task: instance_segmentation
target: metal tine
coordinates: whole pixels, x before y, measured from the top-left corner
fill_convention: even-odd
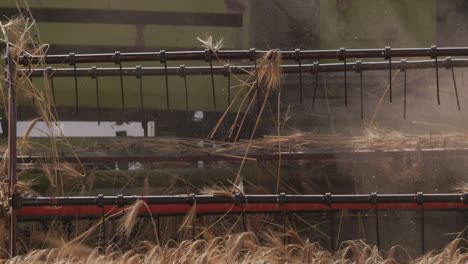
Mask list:
[[[391,48],[390,46],[386,46],[384,52],[384,58],[388,60],[388,64],[389,82],[389,102],[391,103],[393,102],[393,98],[392,79],[392,63]]]
[[[372,194],[371,192],[370,200],[373,205],[374,205],[375,217],[376,238],[377,242],[377,248],[379,249],[381,248],[380,237],[379,218],[379,213],[377,203],[377,194],[378,193],[374,192]]]
[[[90,73],[91,77],[91,78],[95,79],[96,98],[97,113],[98,121],[98,125],[100,125],[100,99],[99,86],[99,82],[97,72],[97,67],[92,65]]]
[[[140,102],[140,109],[142,112],[144,108],[143,103],[143,80],[142,71],[142,67],[141,65],[137,65],[136,68],[136,78],[139,79],[139,84]]]
[[[180,65],[180,77],[184,79],[184,83],[185,97],[185,101],[186,111],[190,110],[189,109],[189,103],[187,79],[186,70],[185,65]]]
[[[295,51],[296,61],[298,62],[299,70],[299,79],[300,97],[301,111],[303,111],[303,86],[302,73],[302,69],[301,56],[300,54],[301,50],[299,49],[295,49]]]
[[[359,72],[360,78],[360,106],[361,120],[365,119],[364,118],[364,114],[363,99],[363,79],[362,66],[362,62],[361,60],[357,60],[355,64],[355,69],[358,74]]]
[[[432,47],[431,45],[431,59],[432,57],[435,61],[436,80],[436,84],[437,98],[438,105],[440,105],[440,96],[439,79],[438,61],[437,52],[437,46],[433,45]]]
[[[52,94],[52,98],[54,106],[56,106],[56,102],[55,93],[53,77],[53,72],[52,67],[47,67],[47,77],[50,81],[51,92]]]
[[[334,221],[334,217],[335,217],[332,205],[332,194],[330,193],[326,193],[323,198],[326,205],[329,207],[327,212],[330,224],[329,232],[330,240],[330,250],[333,254],[335,251],[335,234]]]
[[[407,69],[406,63],[406,59],[401,59],[400,66],[400,72],[403,72],[404,76],[404,94],[403,99],[404,97],[404,103],[403,101],[404,108],[403,115],[404,119],[406,119],[407,107],[407,74],[406,67]]]
[[[333,254],[334,253],[336,249],[335,244],[336,244],[335,239],[335,229],[334,224],[335,226],[334,220],[335,214],[333,213],[335,212],[330,209],[329,213],[328,211],[329,216],[330,226],[329,230],[330,240],[330,250]]]
[[[79,110],[79,105],[78,88],[78,82],[75,59],[75,53],[69,53],[69,64],[73,66],[74,70],[74,76],[75,94],[75,111],[78,112]]]
[[[34,95],[32,98],[32,103],[34,107],[36,107],[36,103]],[[32,86],[33,79],[31,75],[31,74],[29,75],[29,79],[31,83]],[[29,72],[30,74],[31,73],[31,64],[28,64],[28,68]]]
[[[210,49],[205,49],[205,61],[209,62],[211,79],[212,86],[212,90],[213,102],[214,110],[216,110],[216,97],[215,84],[214,77],[212,60],[211,51]]]
[[[319,74],[319,62],[317,61],[313,63],[312,70],[312,74],[316,75],[315,76],[315,83],[313,96],[312,107],[313,110],[315,105],[317,93],[318,88]]]
[[[122,253],[126,251],[126,245],[127,247],[125,235],[122,235],[121,239],[122,239],[121,249]],[[125,215],[125,206],[122,206],[122,209],[121,214],[124,215]]]
[[[445,63],[446,69],[450,69],[451,71],[452,78],[453,82],[456,99],[458,111],[460,111],[461,110],[459,98],[457,85],[456,81],[455,74],[454,70],[452,66],[452,62],[451,57],[446,57]]]
[[[425,252],[425,211],[423,205],[424,201],[423,194],[422,192],[418,192],[416,195],[416,200],[418,204],[420,207],[420,212],[421,236],[421,252],[424,256]]]
[[[170,109],[169,90],[168,76],[167,69],[167,65],[166,50],[161,50],[160,53],[160,63],[164,64],[165,85],[166,91],[166,105],[168,112]]]
[[[231,104],[231,71],[230,66],[229,64],[225,64],[224,66],[226,70],[225,77],[227,77],[227,85],[228,103],[228,108]]]
[[[344,70],[343,68],[344,74],[344,90],[345,96],[344,94],[345,100],[345,107],[347,107],[348,103],[348,97],[347,80],[347,64],[346,53],[346,49],[344,48],[340,48],[339,52],[339,56],[340,60],[342,60],[344,64]]]
[[[249,51],[250,59],[250,61],[254,61],[255,77],[256,80],[257,70],[257,61],[256,52],[255,48],[251,48]],[[260,90],[258,82],[256,82],[255,87],[257,94],[256,93],[257,109],[257,114],[259,114],[260,108]]]
[[[192,240],[195,241],[196,239],[196,231],[195,227],[197,216],[196,217],[195,216],[193,220],[192,218]]]
[[[120,51],[116,51],[114,57],[114,61],[116,65],[119,65],[120,84],[121,92],[121,105],[122,111],[125,111],[125,107],[124,90],[124,85],[123,78],[122,65],[121,60]]]
[[[197,212],[196,214],[195,212],[195,216],[196,217],[192,218],[192,240],[195,240],[195,236],[196,232],[195,229],[196,219],[198,216]],[[190,193],[192,194],[189,194],[190,199],[189,202],[190,206],[192,207],[196,206],[197,203],[195,194],[194,193]]]
[[[158,213],[156,216],[156,231],[159,243],[160,242],[161,242],[160,222],[160,216]]]
[[[97,201],[98,202],[98,206],[102,208],[101,213],[102,225],[101,223],[103,241],[102,246],[102,253],[105,254],[106,254],[107,243],[106,238],[106,226],[105,221],[106,223],[105,212],[105,208],[103,203],[103,199],[104,195],[99,193]]]
[[[186,128],[190,127],[189,126],[189,105],[188,88],[187,81],[186,70],[185,65],[180,65],[180,67],[179,71],[180,77],[184,79],[185,100],[186,115],[185,122]]]

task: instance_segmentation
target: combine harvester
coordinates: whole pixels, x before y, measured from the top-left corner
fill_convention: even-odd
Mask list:
[[[201,4],[185,4],[180,1],[164,2],[142,1],[141,5],[108,2],[52,3],[32,2],[22,18],[34,17],[39,30],[22,31],[21,27],[4,26],[12,38],[6,43],[5,86],[9,94],[2,129],[9,142],[5,150],[3,209],[8,235],[9,257],[26,253],[40,234],[60,234],[63,241],[86,243],[108,253],[110,247],[139,252],[135,244],[146,239],[163,245],[171,240],[202,239],[248,231],[259,234],[259,244],[269,243],[273,233],[286,245],[304,243],[301,238],[316,242],[331,252],[352,260],[343,250],[344,241],[361,239],[381,252],[395,252],[394,245],[401,244],[412,259],[441,248],[453,240],[466,238],[468,198],[465,169],[468,150],[464,105],[464,68],[468,67],[468,47],[436,46],[428,43],[444,43],[440,30],[452,22],[434,18],[455,8],[440,1],[385,1],[380,9],[373,1],[311,1],[302,5],[272,1],[205,1]],[[0,12],[12,18],[18,11],[13,3],[2,3]],[[462,245],[458,249],[453,263],[467,258]],[[367,23],[380,17],[394,21],[379,26]],[[402,14],[403,10],[424,10],[425,16]],[[23,19],[9,24],[30,25],[31,21]],[[36,138],[38,125],[44,127],[43,136]],[[18,125],[25,131],[23,137],[17,138]],[[395,259],[404,261],[406,253],[397,253]],[[32,43],[51,43],[47,49]],[[394,29],[397,22],[403,32]]]

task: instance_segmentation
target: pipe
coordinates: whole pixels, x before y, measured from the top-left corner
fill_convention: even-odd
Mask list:
[[[387,51],[385,48],[379,49],[346,49],[345,58],[362,58],[425,57],[460,56],[468,56],[468,47],[443,47],[439,48],[429,47],[427,48],[393,48]],[[115,53],[103,53],[99,54],[76,54],[72,59],[69,54],[59,54],[39,56],[24,55],[20,57],[21,63],[26,66],[30,64],[36,64],[40,62],[48,64],[69,64],[72,60],[76,63],[90,63],[115,62]],[[125,62],[148,61],[160,61],[163,56],[167,61],[174,60],[205,60],[205,50],[198,50],[196,51],[169,51],[159,52],[140,52],[120,53],[120,61]],[[215,56],[222,60],[243,59],[259,58],[265,55],[268,51],[249,49],[251,50],[221,50],[217,51]],[[332,50],[301,50],[301,60],[334,59],[340,59],[344,55],[339,51],[343,49]],[[279,51],[283,60],[295,60],[297,56],[295,50],[290,50],[286,51]]]

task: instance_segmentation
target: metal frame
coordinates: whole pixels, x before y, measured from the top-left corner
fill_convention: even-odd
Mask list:
[[[151,214],[163,215],[186,214],[196,202],[196,212],[202,214],[237,213],[279,213],[321,211],[328,212],[332,224],[334,212],[338,210],[385,210],[389,209],[416,210],[421,211],[422,229],[422,252],[424,252],[424,210],[460,210],[465,212],[468,207],[468,193],[458,194],[386,194],[354,195],[288,195],[283,193],[270,195],[246,195],[234,194],[230,197],[207,195],[155,196],[107,196],[101,195],[90,197],[55,197],[21,198],[15,192],[17,159],[24,161],[25,157],[16,157],[16,126],[15,77],[16,72],[10,48],[7,46],[7,76],[9,91],[9,141],[8,166],[9,172],[8,187],[9,209],[9,250],[11,258],[16,255],[17,225],[17,217],[25,218],[49,215],[64,216],[70,215],[83,217],[104,215],[118,208],[122,209],[140,199],[149,204]],[[24,67],[40,62],[72,65],[74,69],[33,69],[31,77],[42,76],[46,74],[50,77],[71,76],[75,77],[75,89],[77,90],[77,76],[115,76],[132,75],[140,78],[146,74],[166,76],[172,74],[184,76],[190,74],[221,74],[228,75],[233,72],[254,69],[250,66],[212,66],[212,58],[227,60],[234,59],[256,61],[259,57],[265,55],[267,51],[245,50],[222,50],[215,52],[206,49],[201,51],[170,51],[131,53],[79,54],[34,56],[24,55],[18,59]],[[468,60],[447,58],[441,64],[437,57],[446,56],[468,56],[468,47],[452,48],[438,48],[434,46],[429,48],[403,49],[366,49],[310,50],[278,51],[284,60],[295,60],[299,65],[283,65],[284,72],[312,72],[343,71],[345,79],[345,93],[347,95],[346,72],[353,70],[360,73],[365,70],[388,69],[390,74],[392,69],[400,69],[406,73],[406,69],[417,68],[435,68],[438,89],[438,67],[467,67]],[[203,60],[210,63],[210,67],[168,67],[166,62],[171,60]],[[122,67],[122,62],[159,61],[164,64],[164,68]],[[80,63],[100,63],[113,62],[120,68],[106,69],[79,69],[75,66]],[[322,65],[318,63],[304,65],[301,60],[311,60],[326,59],[340,59],[342,63]],[[365,62],[347,63],[348,58],[383,58],[389,62]],[[398,63],[391,61],[396,57],[429,57],[433,60],[407,62],[403,59]],[[299,153],[299,158],[310,158]],[[124,110],[123,92],[122,94],[122,109]],[[117,157],[105,157],[114,161]],[[330,241],[333,249],[333,235]],[[93,157],[93,159],[103,159],[103,157]],[[21,72],[30,71],[21,68]],[[375,224],[378,230],[378,218]],[[333,223],[330,231],[333,233]]]
[[[148,205],[139,210],[139,217],[151,215],[153,217],[174,216],[184,215],[191,211],[193,206],[196,216],[235,214],[260,214],[265,213],[282,214],[285,218],[292,213],[322,212],[327,214],[329,219],[330,249],[335,250],[334,225],[335,212],[343,210],[362,211],[373,211],[375,215],[375,225],[377,245],[380,248],[379,212],[387,210],[414,210],[419,212],[421,237],[421,253],[425,254],[425,211],[446,210],[459,211],[465,214],[468,207],[468,193],[448,194],[424,194],[420,192],[415,194],[382,194],[372,193],[368,195],[344,195],[327,193],[323,195],[291,195],[283,193],[270,195],[242,195],[236,192],[230,196],[198,195],[192,194],[185,195],[149,196],[106,196],[102,195],[82,197],[46,197],[18,199],[16,205],[20,221],[43,221],[48,218],[74,219],[76,220],[101,218],[103,226],[106,224],[106,217],[121,213],[138,200],[144,201]],[[192,235],[195,239],[195,231],[193,226]],[[159,235],[159,224],[156,231]],[[106,237],[105,231],[103,227],[104,237]]]

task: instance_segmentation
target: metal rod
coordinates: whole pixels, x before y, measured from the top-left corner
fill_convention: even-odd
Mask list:
[[[144,109],[143,96],[143,77],[140,77],[139,80],[139,85],[140,101],[140,109],[142,110]]]
[[[314,70],[314,64],[301,64],[301,68],[302,72],[330,72],[355,71],[356,63],[351,63],[347,62],[345,68],[344,63],[332,63],[318,64]],[[215,75],[225,75],[229,73],[224,66],[213,66],[212,68],[204,66],[185,67],[185,75],[211,75],[211,71]],[[77,68],[72,68],[52,68],[53,77],[83,77],[91,75],[91,68]],[[181,71],[180,67],[141,67],[141,76],[172,75],[180,75]],[[406,62],[406,69],[426,69],[435,67],[435,60],[414,60]],[[388,69],[388,62],[382,61],[377,62],[362,62],[362,71],[379,71]],[[255,66],[249,65],[230,65],[230,70],[232,74],[247,74],[255,70]],[[120,76],[120,72],[119,68],[97,68],[97,76]],[[299,73],[299,65],[295,64],[284,64],[280,66],[284,74]],[[19,74],[30,74],[34,77],[41,77],[45,74],[43,69],[37,68],[30,71],[27,69],[18,69]],[[468,67],[468,59],[452,59],[451,66],[455,68]],[[123,67],[123,76],[137,76],[137,71],[136,67]],[[392,69],[401,69],[401,62],[392,62]],[[438,62],[437,67],[446,67],[447,62]]]
[[[334,211],[329,211],[329,217],[330,225],[329,229],[330,243],[330,249],[332,253],[334,253],[336,249],[335,243],[336,245],[335,238],[335,230],[334,225],[335,227],[334,220]]]
[[[225,65],[225,69],[226,68],[228,72],[225,76],[227,79],[227,88],[228,104],[228,108],[231,104],[231,76],[230,65]],[[258,97],[258,92],[257,95]]]
[[[260,89],[259,84],[257,80],[258,73],[257,68],[257,59],[255,58],[254,62],[255,78],[254,77],[255,82],[256,96],[257,110],[257,114],[261,113],[260,112],[261,105],[260,96]]]
[[[208,50],[205,50],[206,54],[208,54],[208,57],[205,59],[209,60],[209,64],[211,80],[212,89],[213,105],[213,106],[216,111],[217,106],[216,101],[216,97],[215,82],[214,78],[213,65],[212,61],[211,54],[210,50],[206,49]]]
[[[303,89],[302,72],[302,65],[300,52],[302,51],[300,49],[296,49],[296,56],[297,56],[296,60],[298,63],[299,77],[299,81],[300,97],[300,101],[301,111],[303,111]]]
[[[388,66],[389,70],[389,101],[391,104],[393,100],[393,96],[392,81],[392,60],[390,56],[389,61],[389,68]]]
[[[356,70],[359,74],[360,80],[360,106],[361,120],[363,120],[364,116],[364,110],[363,103],[364,105],[363,98],[363,76],[361,68],[362,64],[363,63],[359,60],[360,61],[356,61]]]
[[[361,70],[360,75],[360,104],[361,116],[361,120],[364,119],[364,109],[363,92],[363,75]]]
[[[455,73],[453,68],[451,64],[452,64],[452,60],[451,57],[447,57],[445,61],[445,64],[446,68],[451,70],[451,74],[453,82],[455,94],[457,105],[458,111],[460,111],[461,110],[460,105],[459,97],[458,93],[457,84],[455,76]]]
[[[421,254],[424,255],[425,253],[425,216],[424,207],[421,207],[420,212],[420,222],[421,230],[420,228],[421,236]]]
[[[168,111],[170,108],[169,90],[168,77],[168,69],[167,64],[168,63],[164,62],[164,72],[165,80],[166,96],[166,105]]]
[[[56,105],[56,100],[55,91],[53,78],[50,78],[50,83],[52,95],[53,103],[55,107]]]
[[[75,110],[78,111],[79,109],[79,102],[78,87],[77,68],[75,63],[73,66],[74,73],[74,77],[75,99]]]
[[[36,103],[35,96],[33,96],[32,99],[32,103],[33,107],[36,107]],[[29,76],[29,80],[31,84],[33,83],[33,79],[31,75]],[[31,71],[31,65],[28,65],[28,70]]]
[[[75,58],[71,58],[70,54],[57,54],[38,56],[24,55],[20,57],[20,61],[24,61],[25,65],[32,64],[36,64],[41,61],[47,64],[60,64],[69,63],[73,60],[77,63],[89,63],[114,62],[114,53],[102,53],[100,54],[76,54]],[[389,57],[410,57],[451,56],[468,56],[468,47],[450,47],[438,48],[434,51],[430,48],[392,48],[388,54]],[[121,62],[150,61],[161,61],[161,52],[132,52],[130,53],[121,53]],[[164,56],[168,60],[203,60],[205,57],[205,50],[197,50],[195,51],[167,51]],[[340,59],[340,49],[333,50],[301,50],[301,59]],[[375,49],[346,49],[346,58],[382,58],[385,54],[385,48]],[[220,50],[216,52],[216,56],[220,59],[224,60],[239,59],[250,59],[252,56],[252,49],[248,50]],[[293,60],[296,58],[294,49],[286,51],[277,51],[281,54],[282,60]],[[254,57],[262,57],[269,51],[258,50],[253,50]]]
[[[8,128],[9,132],[8,137],[8,194],[10,211],[9,212],[9,251],[10,257],[16,256],[17,252],[16,248],[17,236],[17,222],[16,201],[17,197],[16,192],[16,181],[17,183],[16,166],[17,155],[16,151],[17,121],[16,96],[15,80],[16,74],[14,58],[12,56],[12,48],[7,44],[7,50],[6,61],[7,69],[8,99]]]
[[[392,50],[390,46],[386,46],[384,52],[384,58],[388,60],[388,71],[389,77],[388,75],[389,81],[389,100],[391,104],[393,100],[392,97],[392,55],[391,57]]]
[[[122,111],[125,111],[125,102],[124,89],[124,85],[122,69],[122,64],[119,64],[120,78],[121,97],[121,103]]]
[[[409,210],[428,209],[461,209],[468,208],[468,204],[465,200],[467,193],[448,193],[384,194],[330,194],[332,193],[311,195],[289,194],[283,193],[279,194],[251,195],[237,195],[225,196],[197,194],[183,195],[136,195],[126,196],[122,195],[102,196],[40,197],[22,198],[18,198],[17,202],[19,207],[24,208],[28,207],[89,205],[110,206],[116,206],[120,207],[129,206],[138,200],[143,200],[149,205],[169,205],[166,209],[170,209],[170,206],[181,205],[187,205],[190,210],[192,201],[195,199],[198,207],[203,208],[202,205],[227,205],[232,206],[233,203],[241,209],[248,210],[250,205],[254,206],[256,204],[265,205],[273,205],[276,207],[269,207],[278,210],[288,210],[305,206],[302,208],[317,209],[341,210],[341,208],[353,208],[365,210],[400,208],[405,208]],[[51,208],[52,212],[60,208]],[[424,203],[419,202],[423,199]],[[164,206],[159,209],[163,210]],[[371,202],[372,199],[376,200]]]
[[[407,63],[405,59],[402,59],[400,63],[401,65],[400,71],[403,72],[404,76],[404,100],[403,104],[404,108],[403,115],[404,119],[406,119],[407,105],[407,73],[406,69],[407,67]]]
[[[184,79],[184,83],[185,97],[185,101],[186,111],[189,111],[189,103],[188,88],[187,77],[185,74],[183,78]]]
[[[319,76],[318,75],[319,71],[318,70],[319,64],[318,62],[314,62],[313,65],[313,71],[312,71],[315,76],[315,83],[313,97],[312,106],[312,108],[313,110],[315,105],[317,93],[318,87]]]
[[[344,98],[345,108],[348,104],[348,98],[347,79],[347,66],[346,49],[344,48],[340,48],[339,53],[339,59],[343,61],[343,65],[344,81]]]
[[[105,210],[103,206],[102,209],[102,216],[101,214],[102,222],[102,227],[103,233],[102,231],[103,241],[103,253],[106,254],[107,242],[107,238],[106,225]]]
[[[100,105],[99,80],[97,74],[97,67],[95,66],[94,65],[91,69],[91,78],[95,79],[95,84],[96,100],[97,114],[98,120],[98,124],[100,124]]]
[[[435,63],[436,79],[436,83],[437,99],[438,105],[440,105],[440,96],[439,79],[439,75],[438,64],[438,60],[436,56],[435,59]]]

